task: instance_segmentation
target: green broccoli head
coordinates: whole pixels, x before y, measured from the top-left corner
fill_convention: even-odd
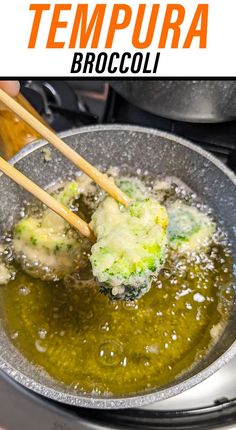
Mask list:
[[[16,257],[22,266],[23,270],[35,277],[42,278],[46,280],[57,280],[72,272],[79,266],[79,262],[81,255],[81,244],[77,234],[70,230],[61,229],[62,226],[56,223],[54,226],[46,227],[43,225],[44,219],[39,220],[32,217],[23,218],[15,227],[13,242]]]
[[[53,196],[62,204],[67,207],[78,197],[79,193],[79,189],[78,182],[74,181],[70,181],[72,182],[68,182],[63,189],[59,193],[55,193]]]
[[[13,237],[13,245],[16,258],[21,264],[23,270],[35,277],[47,280],[58,280],[77,269],[80,265],[82,253],[82,246],[80,237],[75,231],[71,229],[64,219],[49,209],[44,210],[39,218],[33,217],[24,217],[15,225]],[[67,183],[63,190],[53,195],[56,199],[66,206],[70,206],[74,199],[78,197],[79,192],[77,181]]]
[[[166,230],[168,219],[165,208],[160,205],[153,199],[138,200],[131,203],[127,209],[122,207],[110,197],[107,197],[100,205],[97,210],[93,215],[91,225],[97,237],[97,243],[92,247],[90,260],[92,265],[94,275],[98,280],[101,286],[101,291],[107,294],[113,299],[134,299],[139,297],[149,290],[153,277],[159,273],[164,261],[167,241]]]
[[[116,183],[118,187],[132,199],[136,200],[137,199],[142,200],[148,197],[148,191],[142,181],[137,178],[131,177],[122,177],[116,179]]]
[[[207,215],[199,211],[197,208],[188,206],[180,201],[177,201],[168,208],[169,223],[168,230],[168,236],[170,247],[181,252],[190,252],[197,251],[208,246],[212,238],[212,236],[215,230],[215,224]]]

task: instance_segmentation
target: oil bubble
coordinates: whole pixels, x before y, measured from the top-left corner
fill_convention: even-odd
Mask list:
[[[164,314],[160,311],[157,311],[156,314],[156,316],[160,316],[159,317],[163,315]]]
[[[193,297],[193,300],[199,303],[201,303],[205,301],[205,297],[201,294],[199,293],[195,293]]]
[[[16,340],[14,339],[18,338],[19,334],[17,331],[15,332],[13,332],[10,336],[12,340]]]
[[[45,339],[47,334],[47,330],[43,328],[42,328],[38,330],[38,334],[40,339]]]
[[[192,307],[191,303],[187,302],[186,301],[185,307],[189,310],[193,309],[192,308]]]
[[[100,326],[100,327],[102,331],[108,332],[110,329],[109,324],[107,321]]]
[[[35,342],[35,346],[38,352],[43,353],[45,353],[47,349],[40,340],[36,340]]]
[[[121,363],[122,366],[125,367],[127,366],[127,358],[126,355]]]
[[[127,301],[123,302],[123,307],[127,310],[137,310],[139,308],[138,304],[134,301]]]
[[[158,354],[159,352],[159,346],[156,344],[149,344],[151,345],[147,345],[145,348],[145,351],[148,353],[154,354]]]
[[[24,285],[20,285],[19,290],[19,294],[27,296],[25,295],[28,295],[30,293],[30,289],[26,286]]]
[[[111,340],[108,341],[103,343],[99,348],[99,355],[100,363],[104,365],[105,366],[117,366],[121,361],[123,357],[123,347],[121,343],[117,341]]]
[[[88,319],[92,319],[94,317],[94,313],[91,309],[87,312],[86,317]]]

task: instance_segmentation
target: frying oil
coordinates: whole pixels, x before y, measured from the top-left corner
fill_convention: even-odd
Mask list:
[[[208,250],[188,256],[176,256],[173,252],[169,252],[164,268],[154,281],[150,291],[139,300],[129,302],[111,301],[99,292],[99,288],[92,276],[90,264],[74,275],[70,275],[60,282],[45,282],[34,279],[19,270],[16,278],[7,285],[0,288],[0,300],[5,328],[12,342],[28,360],[44,369],[50,376],[72,388],[75,392],[82,391],[105,395],[118,395],[135,393],[163,386],[201,359],[219,337],[230,315],[233,296],[232,261],[228,245],[219,239],[219,233]],[[181,198],[186,199],[186,192],[180,187],[172,187],[165,192],[159,193],[161,200]],[[85,205],[81,203],[79,212],[86,211]]]

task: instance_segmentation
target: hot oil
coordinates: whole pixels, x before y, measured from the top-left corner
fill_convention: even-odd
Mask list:
[[[99,288],[92,276],[90,265],[74,275],[67,276],[63,282],[51,283],[34,279],[19,270],[15,280],[0,288],[0,295],[6,330],[13,343],[28,360],[41,367],[54,378],[78,391],[82,391],[108,395],[130,394],[164,385],[204,356],[222,332],[230,313],[233,296],[232,277],[232,261],[229,249],[224,241],[220,240],[218,233],[211,248],[192,257],[184,256],[180,257],[169,253],[165,266],[158,277],[153,283],[151,290],[139,300],[132,302],[111,301],[99,292]],[[186,199],[187,192],[182,187],[171,187],[160,199]],[[85,211],[85,206],[80,203],[80,211]]]

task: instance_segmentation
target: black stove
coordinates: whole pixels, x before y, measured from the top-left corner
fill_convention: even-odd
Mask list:
[[[97,123],[97,116],[92,113],[84,102],[82,98],[77,96],[75,89],[65,81],[37,81],[23,81],[21,84],[21,92],[32,105],[52,128],[59,132],[65,130],[75,127]]]
[[[110,90],[103,122],[135,124],[155,128],[175,134],[185,138],[200,146],[204,149],[211,152],[229,166],[236,168],[236,160],[233,166],[232,159],[234,150],[236,150],[236,121],[221,123],[193,123],[173,120],[156,116],[137,107],[129,103],[121,96],[111,89]]]
[[[105,81],[60,81],[56,80],[46,81],[34,81],[22,81],[22,93],[31,103],[35,108],[54,129],[59,132],[70,128],[99,123],[114,123],[133,124],[160,129],[183,137],[202,147],[204,149],[211,152],[229,166],[232,170],[236,171],[236,121],[217,123],[193,123],[173,120],[157,116],[138,108],[126,100],[116,92]]]
[[[55,402],[49,401],[21,387],[0,372],[0,430],[81,430],[138,429],[142,430],[149,429],[236,429],[236,359],[233,359],[230,363],[208,379],[190,390],[171,399],[150,405],[141,409],[135,409],[112,411],[101,411],[70,407]],[[211,152],[229,166],[232,170],[236,171],[236,121],[213,124],[200,124],[175,121],[150,114],[132,105],[118,94],[105,81],[60,81],[56,80],[44,81],[22,81],[22,92],[34,107],[57,132],[84,125],[100,123],[126,123],[161,129],[189,139],[194,143]]]

